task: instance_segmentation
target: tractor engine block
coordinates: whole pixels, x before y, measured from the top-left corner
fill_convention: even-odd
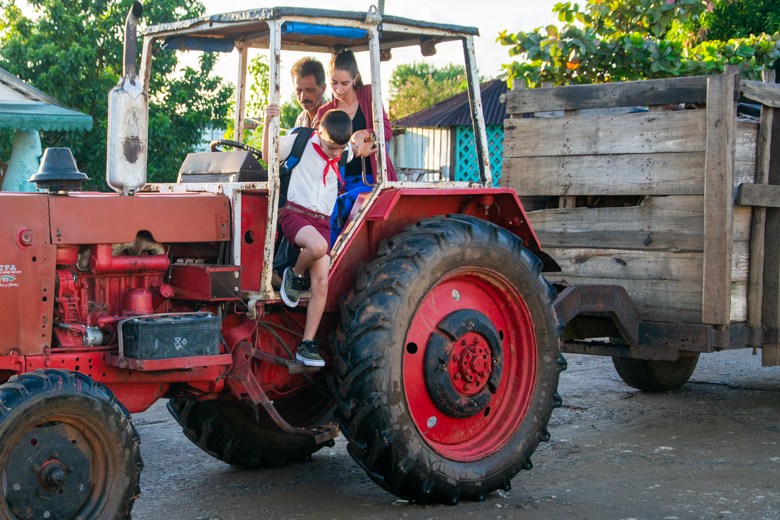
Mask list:
[[[56,296],[54,316],[55,348],[81,348],[115,344],[117,339],[116,323],[126,318],[170,311],[169,299],[173,296],[173,288],[163,280],[170,263],[167,255],[112,255],[118,248],[109,244],[92,246],[59,246],[57,251]]]

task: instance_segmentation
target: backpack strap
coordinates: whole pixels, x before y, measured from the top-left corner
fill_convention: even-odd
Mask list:
[[[342,184],[346,183],[346,178],[345,173],[346,165],[348,161],[348,155],[349,151],[347,148],[342,154],[339,161],[338,165],[341,177],[343,179]]]
[[[298,164],[303,154],[307,144],[314,132],[313,128],[300,127],[294,131],[296,137],[290,154],[285,163],[288,172],[292,171]]]

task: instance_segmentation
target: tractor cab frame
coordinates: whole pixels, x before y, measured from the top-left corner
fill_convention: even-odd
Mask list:
[[[385,15],[372,6],[367,13],[284,7],[252,10],[206,16],[196,19],[147,27],[144,35],[141,68],[144,90],[148,92],[154,43],[161,40],[165,48],[231,52],[234,48],[239,54],[236,95],[235,126],[235,140],[242,142],[246,104],[248,49],[269,49],[270,102],[280,104],[280,58],[283,50],[333,54],[343,49],[369,53],[370,57],[374,132],[378,143],[385,143],[385,131],[382,119],[383,109],[380,63],[395,48],[417,46],[426,54],[435,52],[435,45],[445,42],[462,41],[469,96],[481,182],[388,182],[386,164],[387,146],[378,146],[377,174],[373,188],[332,248],[331,267],[348,245],[355,231],[371,209],[383,190],[395,188],[427,189],[489,187],[493,184],[474,48],[474,37],[479,35],[478,28],[424,22]],[[279,117],[268,120],[270,140],[267,183],[223,183],[149,184],[144,190],[161,192],[206,191],[226,194],[231,198],[234,215],[240,216],[243,192],[253,190],[267,190],[269,195],[265,246],[260,290],[244,292],[249,301],[280,301],[271,284],[279,203]],[[234,265],[241,265],[241,240],[233,240],[232,257]],[[233,236],[241,236],[241,218],[234,218]]]

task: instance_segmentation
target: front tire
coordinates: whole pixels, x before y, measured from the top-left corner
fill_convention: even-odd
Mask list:
[[[697,353],[691,356],[681,357],[676,361],[660,361],[620,358],[612,357],[613,364],[618,374],[625,383],[633,388],[649,392],[662,392],[676,390],[685,385],[692,375],[699,359],[699,354]]]
[[[420,502],[433,501],[454,504],[460,499],[480,500],[496,489],[510,490],[510,480],[522,469],[531,470],[530,457],[540,442],[550,440],[546,427],[553,409],[562,403],[557,391],[559,374],[566,366],[556,339],[564,331],[551,306],[556,293],[541,275],[541,262],[511,233],[488,222],[468,216],[456,215],[435,217],[407,227],[405,232],[379,245],[378,258],[358,269],[356,287],[341,303],[341,321],[335,340],[334,364],[336,371],[329,381],[337,401],[341,429],[349,441],[348,452],[377,484],[399,497]]]
[[[2,482],[2,498],[0,502],[0,520],[13,520],[25,518],[80,518],[86,520],[107,520],[128,519],[135,500],[140,494],[139,479],[142,466],[139,447],[140,439],[130,421],[130,414],[107,388],[82,374],[56,370],[38,370],[11,379],[0,387],[0,478]]]

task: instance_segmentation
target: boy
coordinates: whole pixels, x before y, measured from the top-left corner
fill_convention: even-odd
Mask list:
[[[282,232],[286,239],[302,250],[295,266],[284,271],[280,293],[285,304],[291,307],[297,306],[300,292],[304,287],[304,272],[309,269],[312,295],[308,306],[303,337],[296,354],[296,359],[308,366],[324,366],[325,362],[318,353],[317,346],[319,342],[314,338],[322,316],[327,297],[330,260],[330,220],[338,193],[338,187],[341,181],[338,162],[346,149],[348,162],[355,157],[367,156],[376,151],[375,145],[370,139],[370,132],[363,130],[352,133],[352,120],[344,111],[332,110],[325,114],[319,124],[319,130],[312,134],[297,165],[291,175],[286,204],[280,218]],[[279,161],[285,161],[290,155],[296,135],[279,137]],[[266,121],[280,114],[279,105],[269,104],[266,109]],[[263,159],[267,161],[269,144],[268,125],[265,126],[263,138]]]

